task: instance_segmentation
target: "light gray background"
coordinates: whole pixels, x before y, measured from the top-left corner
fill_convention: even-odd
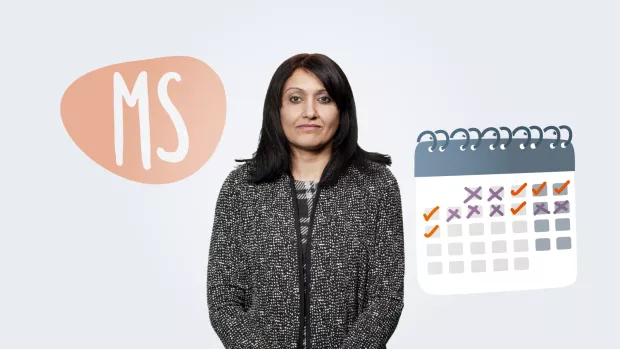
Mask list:
[[[388,348],[619,348],[617,330],[619,305],[618,258],[620,239],[617,220],[620,93],[619,5],[613,1],[226,1],[107,1],[11,2],[3,5],[1,18],[2,107],[0,193],[0,348],[120,349],[125,348],[223,348],[209,324],[205,292],[206,263],[216,195],[235,158],[250,156],[256,146],[265,91],[274,69],[287,57],[300,52],[323,52],[342,65],[353,86],[359,113],[361,146],[392,155],[404,202],[407,258],[405,310]],[[423,293],[416,282],[413,159],[416,135],[424,129],[569,124],[575,132],[579,249],[579,273],[576,285],[556,290],[438,297]],[[115,63],[171,55],[192,55],[210,64],[226,85],[228,112],[224,135],[214,156],[196,175],[180,182],[161,186],[141,185],[115,176],[94,163],[75,146],[64,130],[59,113],[60,96],[73,80],[92,70]]]

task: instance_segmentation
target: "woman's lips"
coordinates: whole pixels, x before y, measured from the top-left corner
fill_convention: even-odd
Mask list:
[[[302,125],[300,126],[299,127],[299,128],[306,129],[317,129],[321,127],[317,125]]]

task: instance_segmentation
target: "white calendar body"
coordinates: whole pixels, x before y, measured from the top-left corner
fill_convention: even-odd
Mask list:
[[[489,127],[484,130],[459,128],[450,133],[442,130],[425,131],[418,136],[418,145],[415,152],[415,186],[416,190],[415,229],[417,276],[421,288],[429,294],[442,295],[517,291],[565,287],[575,283],[577,276],[577,252],[575,160],[571,128],[563,125],[558,127],[519,126],[513,130],[506,127]],[[562,141],[561,130],[568,130],[568,138]],[[553,131],[553,138],[544,138],[547,131]],[[425,135],[431,136],[431,141],[420,142]],[[483,138],[490,131],[495,139]],[[525,139],[517,138],[523,130]],[[503,137],[500,130],[507,132]]]
[[[575,187],[574,171],[539,173],[430,177],[416,179],[416,220],[417,270],[420,286],[429,294],[459,294],[523,290],[562,287],[574,283],[577,273],[577,255]]]

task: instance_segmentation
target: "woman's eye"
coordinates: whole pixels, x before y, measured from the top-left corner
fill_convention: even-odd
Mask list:
[[[292,102],[297,102],[301,100],[301,98],[297,96],[293,96],[288,99]],[[323,102],[327,103],[331,102],[331,99],[328,97],[320,97],[319,100],[321,100]]]

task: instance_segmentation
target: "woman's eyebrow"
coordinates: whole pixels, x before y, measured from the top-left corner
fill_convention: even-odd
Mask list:
[[[291,87],[290,87],[284,91],[286,92],[291,89],[296,89],[302,91],[306,92],[305,91],[305,90],[301,88],[297,87],[293,87],[295,86]],[[326,92],[326,89],[320,89],[315,92],[317,93]]]

